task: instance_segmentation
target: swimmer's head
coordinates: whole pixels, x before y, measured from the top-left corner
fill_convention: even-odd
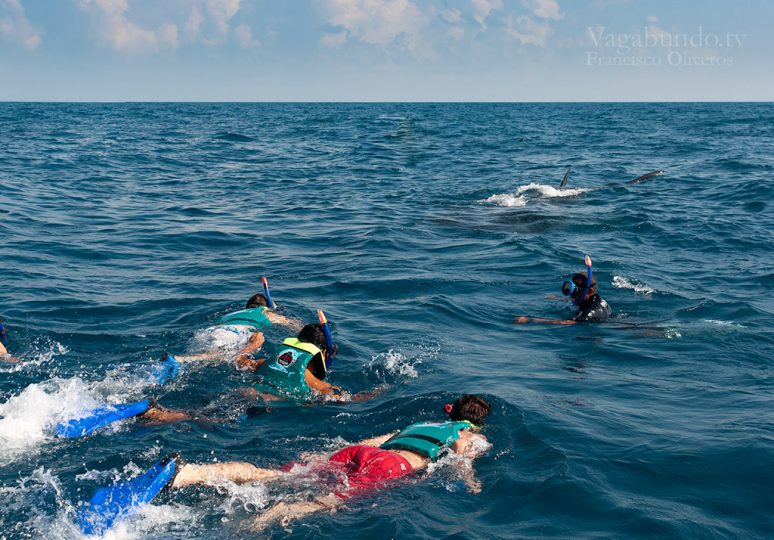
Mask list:
[[[319,353],[314,356],[308,367],[318,379],[324,379],[327,373],[327,367],[332,354],[335,354],[337,348],[334,344],[333,351],[329,351],[326,340],[324,331],[321,324],[308,324],[302,328],[296,338],[300,341],[310,343],[319,349],[325,354],[325,359]]]
[[[562,287],[562,293],[574,301],[578,301],[583,300],[578,297],[582,294],[586,287],[587,279],[587,275],[582,273],[577,273],[572,276],[571,281],[565,281]],[[596,294],[597,290],[597,281],[596,277],[592,275],[591,282],[588,293],[591,295]]]
[[[264,294],[260,293],[257,293],[250,298],[247,302],[246,307],[248,309],[260,307],[269,307],[268,301]]]
[[[446,406],[446,411],[452,420],[457,421],[467,421],[477,426],[482,424],[484,420],[490,411],[490,406],[488,402],[479,396],[466,394],[459,398],[452,404]]]
[[[5,339],[7,338],[8,332],[6,327],[3,323],[3,319],[1,317],[0,320],[0,343],[6,344],[5,343]]]

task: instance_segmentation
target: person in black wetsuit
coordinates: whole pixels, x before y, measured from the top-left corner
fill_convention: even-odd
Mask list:
[[[585,261],[587,268],[587,274],[579,273],[574,274],[570,280],[563,282],[562,293],[574,303],[579,309],[578,313],[572,318],[563,320],[559,319],[550,319],[521,316],[516,318],[515,322],[519,323],[538,322],[536,323],[569,325],[579,322],[604,322],[613,314],[609,305],[597,292],[598,283],[593,274],[590,256],[586,256]]]

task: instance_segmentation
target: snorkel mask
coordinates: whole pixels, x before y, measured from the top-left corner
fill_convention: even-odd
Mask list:
[[[269,308],[276,311],[276,305],[273,300],[270,293],[267,278],[264,276],[262,276],[262,283],[264,291],[264,294],[266,298]]]
[[[334,346],[330,329],[324,312],[320,309],[318,309],[318,318],[324,332],[328,354],[323,356],[323,363],[325,371],[327,372],[336,354],[336,350]]]
[[[575,284],[572,279],[564,281],[562,285],[562,294],[569,299],[571,299],[574,305],[578,306],[585,298],[588,293],[591,286],[593,273],[592,268],[592,262],[589,256],[587,254],[584,261],[587,267],[587,274],[585,287],[582,292]]]

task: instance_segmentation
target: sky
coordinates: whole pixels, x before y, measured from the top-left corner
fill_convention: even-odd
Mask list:
[[[774,101],[774,1],[624,0],[0,0],[0,101],[638,101]]]

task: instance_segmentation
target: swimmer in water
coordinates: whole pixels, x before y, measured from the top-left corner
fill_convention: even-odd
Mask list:
[[[255,372],[259,380],[253,387],[242,390],[243,395],[250,398],[271,401],[287,399],[308,402],[316,401],[321,398],[336,401],[365,401],[376,396],[382,389],[357,393],[353,395],[325,381],[338,348],[332,341],[324,315],[320,312],[321,324],[309,324],[303,327],[296,338],[288,338],[283,341],[277,352],[269,357],[253,358],[252,354],[262,346],[263,340],[259,334],[254,335],[238,357],[236,362],[238,369]]]
[[[300,321],[283,316],[276,311],[276,305],[271,298],[265,276],[263,277],[264,293],[257,293],[248,300],[244,309],[226,314],[219,318],[215,325],[204,330],[204,335],[209,345],[209,350],[203,353],[190,355],[174,355],[178,361],[198,361],[222,359],[225,355],[224,349],[234,349],[245,346],[249,339],[254,333],[262,331],[273,325],[280,325],[297,332],[301,329],[302,325]]]
[[[6,326],[0,317],[0,362],[16,363],[20,362],[20,360],[11,356],[6,347],[5,341],[6,341],[8,335],[8,331]]]
[[[265,339],[261,332],[255,332],[237,356],[236,365],[239,370],[255,372],[258,380],[252,387],[240,389],[239,393],[244,399],[265,401],[292,400],[311,404],[317,401],[358,402],[370,400],[384,391],[383,386],[354,394],[347,392],[325,381],[338,348],[332,341],[325,314],[319,311],[320,324],[306,324],[295,338],[286,338],[277,352],[269,357],[253,358],[253,353],[261,348]],[[207,419],[184,411],[167,409],[154,402],[139,418],[149,423],[158,424],[193,420],[204,423],[212,423]]]
[[[516,318],[514,322],[521,323],[531,322],[547,324],[570,325],[580,322],[604,322],[613,314],[609,305],[598,293],[598,284],[596,279],[593,275],[591,258],[587,255],[584,260],[587,267],[587,274],[577,273],[573,275],[571,279],[564,282],[562,286],[562,294],[578,308],[578,313],[570,319],[551,319],[522,316]]]
[[[278,469],[260,468],[248,462],[231,462],[204,464],[187,464],[177,454],[163,460],[160,465],[175,467],[165,486],[175,490],[197,485],[221,485],[225,481],[241,484],[270,482],[283,479],[290,473],[304,472],[323,482],[338,478],[327,494],[321,495],[310,501],[279,502],[254,519],[253,527],[258,530],[279,521],[284,527],[294,520],[316,512],[335,510],[349,498],[375,491],[399,479],[427,469],[430,464],[446,454],[453,454],[466,458],[452,461],[469,491],[480,494],[481,486],[472,467],[472,461],[488,450],[490,445],[479,429],[490,410],[490,404],[477,395],[465,395],[444,408],[450,419],[443,422],[421,422],[412,424],[398,432],[373,437],[341,449],[330,455],[323,453],[312,453],[301,456],[302,463],[290,463]],[[87,505],[84,523],[105,519],[95,507],[93,516],[89,514]],[[131,489],[133,480],[128,480],[122,485]],[[116,520],[127,513],[118,511]],[[155,493],[144,499],[150,501]]]

